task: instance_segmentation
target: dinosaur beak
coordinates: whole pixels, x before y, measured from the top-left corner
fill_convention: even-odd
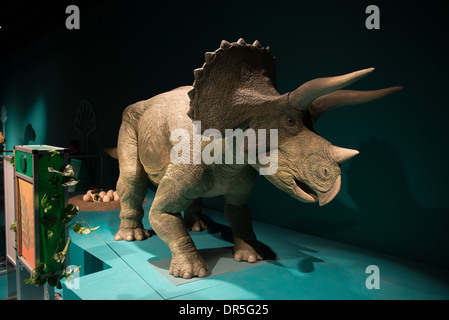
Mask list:
[[[318,202],[321,207],[328,203],[332,201],[339,192],[341,185],[341,175],[338,175],[332,187],[329,191],[325,192],[321,192],[317,190],[312,190],[305,184],[295,179],[295,183],[294,188],[295,198],[301,202],[310,203]]]
[[[339,175],[335,181],[334,184],[330,190],[324,193],[322,192],[316,191],[316,193],[318,197],[319,206],[323,206],[328,203],[332,201],[339,192],[341,185],[341,175]]]

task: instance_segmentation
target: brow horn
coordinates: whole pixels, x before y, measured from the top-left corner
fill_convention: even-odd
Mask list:
[[[297,110],[306,110],[314,100],[321,96],[325,95],[345,87],[367,75],[375,69],[373,68],[368,68],[362,70],[339,76],[332,77],[318,78],[305,83],[289,94],[289,100],[293,108]]]
[[[383,89],[368,91],[342,90],[338,90],[322,96],[313,101],[309,109],[314,124],[320,116],[327,111],[331,109],[343,106],[366,103],[371,101],[376,100],[393,93],[404,88],[401,86],[392,87]]]

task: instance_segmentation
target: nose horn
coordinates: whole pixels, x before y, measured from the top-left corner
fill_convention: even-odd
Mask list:
[[[329,147],[330,154],[333,159],[338,163],[340,164],[359,154],[359,151],[356,150],[343,148],[331,145]]]

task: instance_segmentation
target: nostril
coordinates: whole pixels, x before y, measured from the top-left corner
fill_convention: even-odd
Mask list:
[[[326,169],[324,169],[324,173],[327,177],[328,175],[328,170]]]

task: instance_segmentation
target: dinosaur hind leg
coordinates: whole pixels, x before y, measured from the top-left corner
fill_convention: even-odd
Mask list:
[[[129,241],[138,240],[144,240],[150,236],[149,231],[143,228],[142,219],[144,214],[142,204],[146,194],[148,186],[148,179],[143,167],[139,159],[137,147],[137,135],[133,126],[126,121],[123,121],[120,129],[117,149],[120,169],[120,173],[117,185],[117,189],[121,203],[121,207],[120,216],[121,222],[119,230],[115,236],[115,240],[125,240]]]
[[[202,204],[202,198],[196,198],[184,211],[184,222],[186,226],[187,230],[196,231],[201,231],[207,229],[208,227],[205,222],[201,219],[202,213],[201,214]]]
[[[234,239],[234,259],[237,261],[243,261],[254,262],[263,259],[258,241],[252,227],[252,221],[250,211],[246,203],[247,198],[249,198],[249,193],[247,194],[236,195],[226,194],[225,197],[225,206],[224,210],[225,216],[232,230]]]

